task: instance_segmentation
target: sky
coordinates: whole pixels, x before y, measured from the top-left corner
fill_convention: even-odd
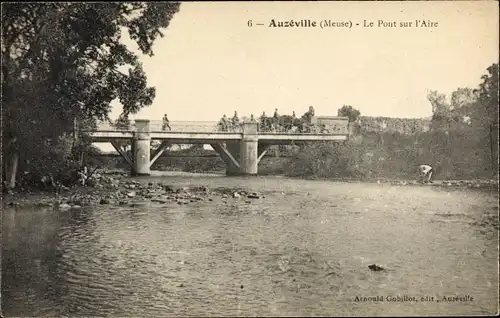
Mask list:
[[[498,60],[498,3],[494,1],[465,1],[353,2],[182,2],[180,9],[153,48],[155,55],[141,57],[148,79],[148,84],[156,87],[156,97],[152,105],[142,110],[132,118],[158,120],[167,112],[170,121],[219,120],[223,113],[231,117],[236,110],[239,116],[259,115],[264,111],[271,116],[276,107],[280,114],[289,114],[293,111],[300,115],[307,111],[309,105],[314,105],[317,116],[336,116],[339,108],[347,104],[359,109],[362,115],[413,118],[431,116],[431,106],[426,97],[428,90],[435,90],[448,94],[460,87],[477,87],[487,67]],[[352,21],[352,28],[273,28],[268,25],[273,18],[277,21],[310,19],[318,24],[326,19],[336,22]],[[414,27],[415,20],[428,20],[439,23],[437,27]],[[120,104],[115,102],[110,118],[116,118],[122,110]],[[377,27],[379,20],[397,23],[397,27]],[[398,26],[401,21],[412,21],[414,26],[403,28]],[[134,52],[137,47],[129,38],[123,40]],[[374,27],[363,27],[364,21],[376,23]],[[248,27],[248,19],[253,21],[252,27]]]

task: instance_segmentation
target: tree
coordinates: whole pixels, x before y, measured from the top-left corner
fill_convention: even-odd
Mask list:
[[[486,74],[481,77],[482,81],[478,89],[474,91],[478,97],[480,117],[481,117],[488,122],[488,125],[498,125],[499,99],[499,66],[497,62],[488,67],[487,70],[488,74]]]
[[[117,119],[113,124],[114,127],[119,130],[123,130],[128,131],[131,127],[131,123],[129,117],[129,113],[128,113],[124,111],[124,112],[121,113]],[[127,140],[119,140],[121,141],[117,141],[118,146],[126,153],[131,145],[131,142]]]
[[[354,108],[350,105],[343,105],[343,107],[338,110],[338,116],[348,117],[349,118],[349,122],[354,122],[358,119],[361,114],[360,111]]]
[[[433,115],[435,114],[440,115],[448,113],[450,109],[450,105],[447,101],[446,95],[434,90],[431,90],[427,95],[427,99],[428,99],[432,106],[432,111]]]
[[[146,76],[137,55],[131,52],[121,41],[122,31],[128,31],[130,38],[136,42],[143,54],[153,56],[153,44],[157,38],[163,37],[161,30],[167,28],[171,20],[180,7],[180,2],[81,3],[19,3],[2,3],[2,109],[4,145],[11,145],[7,152],[16,155],[22,146],[26,159],[37,154],[33,146],[56,142],[60,136],[72,130],[75,118],[107,120],[112,100],[119,99],[126,113],[136,113],[139,109],[151,105],[155,95],[155,88],[147,86]],[[120,68],[129,68],[125,73]]]
[[[498,126],[499,106],[499,67],[498,63],[494,63],[487,68],[488,75],[486,74],[481,77],[482,81],[478,89],[474,91],[478,97],[478,110],[474,117],[478,121],[483,125],[487,133],[490,149],[492,170],[496,175],[498,172],[498,163],[497,159],[498,151],[498,132],[499,124]]]
[[[476,103],[477,99],[477,95],[472,88],[459,88],[453,92],[452,92],[451,96],[450,105],[450,109],[453,111],[465,114],[469,112],[471,107]]]
[[[433,129],[441,130],[447,132],[453,127],[458,124],[462,121],[462,116],[460,116],[458,112],[455,111],[453,106],[448,101],[446,95],[433,90],[428,93],[427,97],[432,106],[432,111],[433,113],[432,118],[431,125]],[[464,93],[461,91],[455,91],[453,96],[454,96],[453,102],[459,107],[460,97]]]

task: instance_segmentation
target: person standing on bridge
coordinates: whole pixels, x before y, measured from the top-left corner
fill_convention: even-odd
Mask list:
[[[232,119],[232,123],[235,127],[239,122],[239,119],[237,114],[237,110],[236,112],[235,110],[234,115]]]
[[[313,106],[309,106],[309,112],[311,117],[314,117],[315,115],[315,110]]]
[[[171,128],[169,124],[169,120],[166,113],[165,115],[164,113],[163,120],[162,130],[165,131],[168,126],[169,131],[171,131]]]
[[[296,119],[296,114],[294,110],[292,113],[292,117],[291,115],[293,121],[294,120]]]
[[[314,118],[314,110],[313,106],[309,106],[309,110],[304,114],[304,117],[307,121],[309,125],[312,121],[313,116]]]
[[[279,117],[278,110],[276,107],[275,110],[273,117],[275,120],[279,121],[280,115]]]
[[[223,131],[227,131],[228,129],[228,120],[225,114],[224,114],[220,121],[221,126]]]
[[[256,121],[253,114],[251,114],[250,118],[250,122],[256,122]]]
[[[260,127],[261,129],[265,129],[266,125],[266,122],[267,116],[264,110],[262,114],[260,117]]]

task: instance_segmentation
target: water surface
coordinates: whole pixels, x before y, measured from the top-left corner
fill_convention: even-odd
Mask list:
[[[449,315],[496,314],[498,304],[498,194],[473,190],[455,190],[432,187],[294,180],[276,177],[244,178],[169,176],[140,180],[146,182],[155,180],[174,184],[241,187],[265,193],[266,198],[248,203],[244,200],[215,198],[213,202],[204,201],[186,205],[147,203],[135,207],[105,206],[62,212],[50,209],[7,209],[3,212],[2,273],[2,308],[6,316],[234,316],[387,315]],[[473,301],[442,302],[434,300],[455,295],[472,297]],[[386,296],[414,296],[418,301],[388,302]],[[381,296],[385,301],[356,302],[356,297]],[[374,263],[384,266],[388,271],[372,272],[367,266]],[[435,297],[433,301],[421,301],[424,296]]]

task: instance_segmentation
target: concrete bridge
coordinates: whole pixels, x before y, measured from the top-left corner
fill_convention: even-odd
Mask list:
[[[282,145],[299,144],[316,141],[328,141],[343,142],[347,140],[349,133],[347,117],[323,117],[328,119],[328,130],[323,133],[300,133],[282,130],[274,131],[259,131],[258,122],[244,122],[228,131],[218,131],[217,122],[170,122],[171,130],[165,132],[162,121],[137,120],[127,129],[119,129],[108,123],[99,123],[96,129],[79,131],[88,134],[92,142],[110,142],[116,150],[127,162],[131,166],[132,176],[150,175],[150,167],[163,153],[170,144],[209,144],[221,157],[225,163],[227,175],[254,175],[258,173],[258,165],[271,145]],[[131,157],[121,149],[119,141],[130,140],[132,144]],[[151,140],[159,140],[162,144],[151,154]]]

